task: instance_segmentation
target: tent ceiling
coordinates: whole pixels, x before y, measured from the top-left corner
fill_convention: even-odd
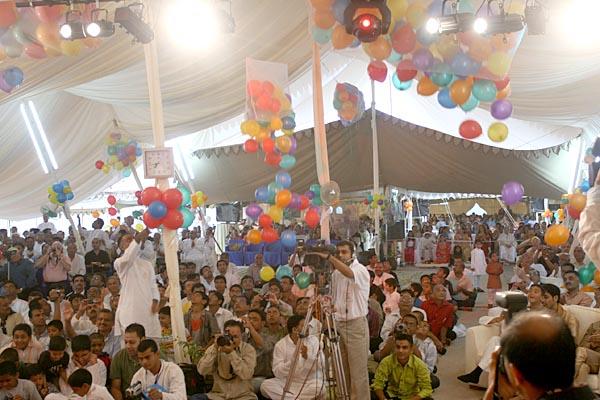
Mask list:
[[[0,196],[0,217],[22,218],[34,215],[45,200],[45,187],[59,179],[70,179],[78,200],[82,199],[114,182],[117,177],[100,175],[93,167],[93,161],[104,157],[103,138],[115,118],[135,138],[146,143],[152,143],[143,49],[138,45],[131,45],[131,37],[121,32],[108,40],[98,49],[86,51],[78,57],[61,57],[35,61],[24,58],[4,61],[4,65],[19,65],[25,72],[25,84],[12,94],[0,98],[0,112],[4,117],[0,133],[0,166],[3,172],[0,182],[6,189]],[[180,50],[173,44],[158,20],[154,22],[158,47],[167,136],[174,138],[197,132],[182,139],[188,157],[195,149],[241,143],[238,127],[244,101],[244,58],[249,57],[288,64],[292,82],[290,86],[300,128],[312,127],[311,81],[308,66],[311,42],[307,21],[307,6],[305,0],[232,0],[237,26],[235,34],[225,37],[214,50],[201,54]],[[566,39],[550,18],[546,36],[526,36],[516,56],[511,74],[516,119],[509,121],[512,135],[504,145],[512,149],[538,149],[559,145],[579,135],[577,127],[593,130],[600,125],[600,107],[594,99],[600,85],[600,45],[583,52]],[[442,111],[431,98],[418,97],[413,91],[400,93],[390,91],[389,81],[377,86],[377,109],[404,120],[456,136],[457,125],[466,116],[460,111]],[[357,51],[325,54],[323,64],[327,120],[335,120],[330,98],[336,81],[348,81],[364,87],[366,80],[364,55]],[[34,100],[61,168],[52,175],[43,175],[18,110],[18,103],[27,99]],[[153,14],[157,17],[170,2],[152,0]],[[237,188],[222,190],[222,199],[233,199]],[[486,111],[480,110],[472,115],[487,124]],[[241,169],[232,163],[231,169],[219,173],[230,174]],[[541,191],[552,191],[564,185],[555,184]],[[438,187],[419,186],[422,190],[431,191]],[[403,182],[405,177],[399,175],[394,180]],[[370,171],[368,163],[364,165],[364,172]],[[365,88],[367,101],[371,96]],[[489,144],[484,137],[482,143]]]

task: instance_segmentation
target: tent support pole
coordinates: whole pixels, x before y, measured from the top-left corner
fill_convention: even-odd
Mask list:
[[[169,282],[169,303],[171,307],[171,316],[175,351],[174,358],[177,363],[188,362],[190,357],[186,356],[181,343],[185,343],[186,339],[181,300],[178,288],[172,285],[179,285],[179,268],[177,256],[178,242],[176,231],[168,229],[163,229],[163,235],[166,265]],[[156,148],[164,148],[165,137],[162,100],[156,40],[144,45],[144,51],[151,116],[154,144]],[[156,186],[163,191],[169,188],[168,178],[156,179]],[[153,22],[152,13],[152,7],[149,1],[145,1],[148,14],[148,20]]]
[[[313,41],[312,56],[312,72],[313,94],[314,133],[316,164],[319,184],[322,185],[330,181],[327,141],[324,119],[323,94],[320,49],[317,43]],[[330,237],[330,220],[328,212],[329,207],[324,204],[321,208],[321,239],[329,243]]]
[[[376,119],[375,84],[375,80],[371,80],[371,93],[372,97],[371,108],[372,145],[373,149],[373,195],[374,197],[379,194],[380,185],[379,180],[379,170],[378,147],[378,135]],[[379,206],[374,208],[374,241],[375,251],[378,256],[380,255],[380,213],[381,209]]]

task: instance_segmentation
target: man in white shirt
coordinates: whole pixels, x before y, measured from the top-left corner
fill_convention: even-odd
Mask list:
[[[108,250],[112,243],[107,232],[102,230],[104,223],[103,219],[97,218],[92,224],[92,230],[90,231],[84,230],[80,228],[80,232],[85,239],[86,244],[85,251],[87,253],[93,250],[92,243],[94,239],[100,239],[100,248],[103,250]]]
[[[200,244],[200,239],[198,239],[196,231],[192,230],[190,234],[189,238],[185,239],[181,242],[182,250],[182,261],[193,262],[196,266],[196,272],[199,272],[204,263],[203,251]]]
[[[187,400],[185,381],[183,372],[177,364],[171,362],[161,361],[158,346],[152,339],[146,339],[141,341],[138,347],[138,358],[142,367],[133,376],[131,382],[132,385],[140,384],[142,392],[147,399],[154,400]]]
[[[208,296],[209,298],[207,310],[215,317],[221,333],[224,333],[224,326],[225,322],[233,318],[233,314],[228,310],[222,307],[224,300],[224,298],[222,294],[216,291],[211,291]]]
[[[53,223],[49,222],[47,213],[42,215],[44,222],[38,225],[38,229],[42,232],[46,229],[50,229],[51,233],[53,234],[57,233],[57,230]]]
[[[82,255],[77,253],[77,247],[75,243],[71,242],[66,246],[66,252],[67,256],[71,263],[71,267],[68,274],[71,279],[76,275],[86,275],[85,259]]]
[[[28,316],[29,308],[28,302],[18,298],[17,295],[20,291],[20,290],[13,281],[6,281],[3,288],[5,292],[5,296],[8,300],[10,305],[11,310],[15,312],[20,314],[25,320]]]
[[[333,256],[329,254],[317,253],[320,257],[329,261],[335,270],[332,274],[331,279],[332,294],[335,311],[334,317],[337,323],[337,329],[340,335],[340,345],[342,356],[343,368],[348,386],[348,391],[351,395],[351,400],[361,400],[370,398],[367,363],[369,346],[369,335],[367,319],[370,278],[367,268],[353,258],[354,250],[354,243],[347,241],[342,241],[337,244],[337,255]]]
[[[373,279],[373,285],[380,287],[383,291],[383,284],[386,280],[390,278],[395,278],[391,274],[384,272],[382,263],[378,261],[375,265],[374,267],[374,271],[375,275]]]

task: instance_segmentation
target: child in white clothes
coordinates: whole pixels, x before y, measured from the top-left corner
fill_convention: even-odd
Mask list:
[[[400,295],[397,291],[398,284],[395,278],[389,278],[384,281],[383,285],[384,293],[386,299],[383,304],[383,309],[385,314],[389,314],[395,312],[399,312],[399,307]]]
[[[482,248],[482,242],[479,240],[475,240],[475,248],[471,252],[471,262],[470,269],[473,274],[473,282],[476,290],[481,291],[481,277],[486,274],[487,263],[485,254]]]

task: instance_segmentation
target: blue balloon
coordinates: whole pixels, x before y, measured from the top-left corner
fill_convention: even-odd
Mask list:
[[[270,182],[267,187],[269,192],[270,193],[275,194],[284,188],[283,187],[283,186],[276,182]]]
[[[291,186],[292,180],[292,179],[289,173],[285,171],[280,171],[276,174],[275,181],[275,182],[284,188],[288,188]]]
[[[167,208],[165,204],[161,201],[156,201],[152,202],[148,207],[148,211],[153,218],[158,219],[162,219],[167,213]]]
[[[311,184],[309,188],[309,190],[313,192],[315,196],[316,197],[320,197],[321,190],[321,186],[318,184]]]
[[[429,33],[425,27],[421,27],[421,28],[417,30],[417,32],[416,36],[418,41],[423,45],[427,47],[439,39],[439,34],[435,34]]]
[[[64,180],[60,182],[63,186],[63,188],[71,186],[70,185],[70,184],[68,180]]]
[[[470,57],[463,53],[457,53],[454,57],[451,62],[451,66],[452,72],[457,75],[465,76],[476,75],[480,68],[480,64],[470,58]]]
[[[69,200],[73,200],[74,198],[74,194],[71,192],[70,192],[66,194],[66,199]]]
[[[350,0],[335,0],[335,2],[332,7],[332,10],[335,18],[337,22],[343,25],[344,23],[344,13],[350,2]]]
[[[292,230],[286,230],[284,231],[283,231],[280,237],[281,242],[283,246],[287,249],[293,249],[296,245],[296,235],[294,231]]]
[[[452,109],[456,107],[456,104],[451,100],[448,88],[444,88],[438,92],[438,101],[441,106],[448,109]]]
[[[22,84],[24,76],[23,72],[20,68],[16,67],[13,67],[8,69],[3,72],[3,77],[6,83],[13,88]]]
[[[288,265],[283,265],[279,267],[278,267],[276,271],[276,278],[279,282],[283,277],[287,276],[293,278],[293,272],[292,268]]]
[[[124,177],[129,177],[132,173],[131,169],[129,168],[124,168],[122,171],[123,178]]]
[[[266,186],[262,186],[258,188],[257,188],[255,192],[255,197],[257,201],[261,203],[265,203],[268,202],[270,195],[268,188]]]
[[[282,168],[288,170],[294,167],[296,163],[296,159],[294,156],[290,155],[283,155],[279,165]]]
[[[58,194],[63,193],[63,185],[60,183],[55,183],[57,184],[53,184],[52,188],[54,192]]]
[[[392,79],[393,84],[395,88],[402,91],[406,90],[410,88],[412,84],[412,80],[405,81],[401,81],[398,77],[396,72],[394,72]]]
[[[481,101],[486,102],[490,102],[496,100],[497,89],[494,82],[488,80],[483,79],[475,81],[472,90],[472,95]]]
[[[283,129],[288,130],[294,129],[296,126],[296,124],[293,116],[287,116],[282,118],[282,125]]]
[[[434,66],[433,71],[431,78],[432,82],[439,86],[444,87],[448,85],[452,82],[453,76],[450,67],[446,64],[443,63],[438,65]]]
[[[477,107],[478,107],[479,103],[479,101],[471,94],[468,100],[460,106],[463,111],[467,112],[471,111]]]
[[[63,202],[67,201],[67,196],[63,193],[58,193],[57,196],[57,201],[60,203],[65,203]]]
[[[136,157],[138,157],[142,156],[143,152],[141,148],[142,147],[137,147],[136,150]]]
[[[316,27],[313,27],[312,32],[312,34],[314,41],[320,44],[324,44],[328,43],[331,39],[333,30],[331,29],[327,29],[327,30]]]
[[[580,188],[583,193],[587,193],[585,192],[589,191],[590,187],[589,181],[586,179],[584,179],[581,184],[580,187]]]
[[[402,54],[399,53],[392,49],[390,55],[387,59],[388,62],[395,65],[395,64],[399,63],[402,59]]]

